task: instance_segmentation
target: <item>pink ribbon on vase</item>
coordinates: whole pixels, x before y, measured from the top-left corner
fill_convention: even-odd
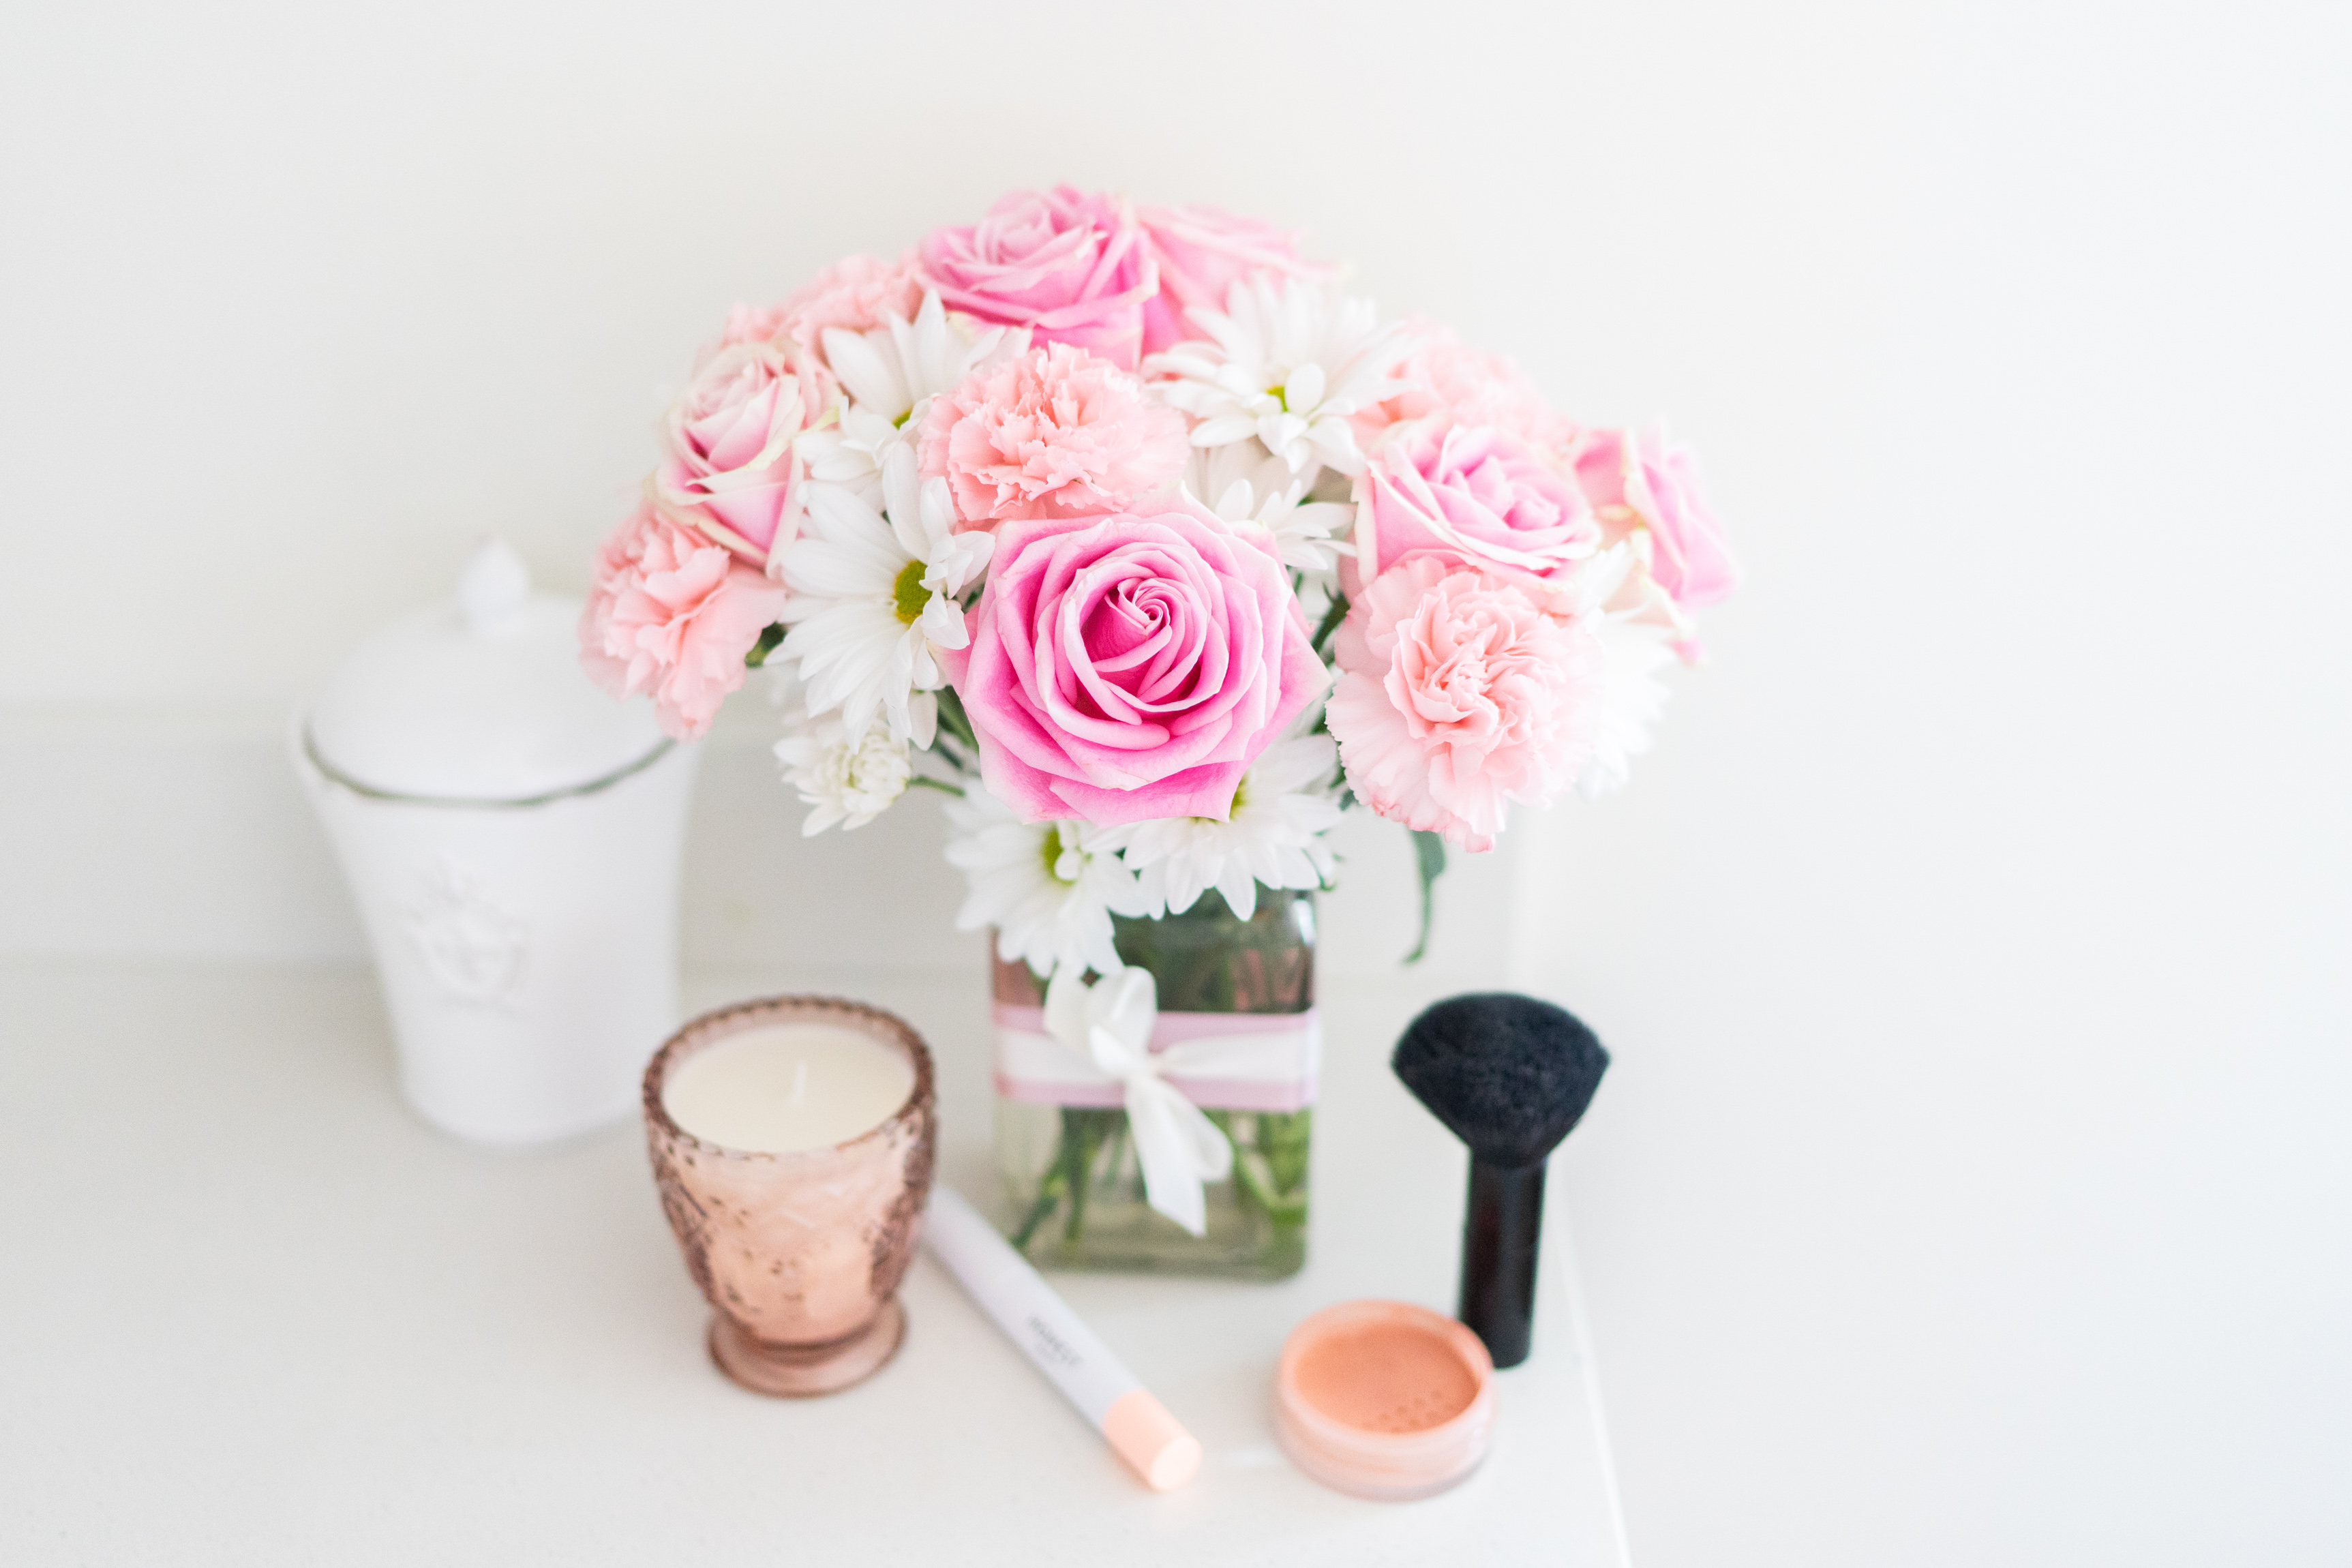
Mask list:
[[[1166,1079],[1196,1105],[1211,1109],[1292,1113],[1316,1103],[1322,1039],[1318,1009],[1288,1014],[1160,1013],[1150,1030],[1150,1049]],[[1021,1102],[1110,1108],[1122,1105],[1123,1085],[1046,1032],[1043,1007],[999,1004],[994,1006],[996,1090],[1001,1097]]]

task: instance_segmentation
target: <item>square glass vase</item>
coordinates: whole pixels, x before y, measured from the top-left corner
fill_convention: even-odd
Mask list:
[[[1298,1272],[1306,1258],[1313,1109],[1282,1112],[1202,1108],[1234,1147],[1233,1175],[1205,1186],[1205,1232],[1197,1237],[1150,1206],[1126,1112],[1120,1109],[1034,1103],[996,1097],[992,1143],[1005,1202],[999,1216],[1013,1245],[1040,1268],[1151,1272],[1277,1280]],[[1315,894],[1260,888],[1252,918],[1239,920],[1214,889],[1204,892],[1190,910],[1157,920],[1114,918],[1115,942],[1122,962],[1154,974],[1161,1013],[1297,1014],[1314,1006]],[[1040,1006],[1043,990],[1026,965],[993,957],[993,1001],[1012,1006]]]

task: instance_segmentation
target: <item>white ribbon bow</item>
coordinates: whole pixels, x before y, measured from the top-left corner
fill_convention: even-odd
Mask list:
[[[1191,1066],[1185,1044],[1155,1055],[1149,1046],[1157,1016],[1156,983],[1149,971],[1129,967],[1101,978],[1090,988],[1076,978],[1075,966],[1064,964],[1050,981],[1044,1006],[1045,1028],[1052,1038],[1092,1061],[1101,1073],[1123,1085],[1125,1107],[1150,1205],[1198,1237],[1205,1232],[1204,1183],[1226,1179],[1232,1172],[1233,1150],[1223,1132],[1192,1101],[1161,1075]]]

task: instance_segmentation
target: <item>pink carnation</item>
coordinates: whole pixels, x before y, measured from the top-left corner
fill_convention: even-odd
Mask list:
[[[757,567],[768,568],[780,559],[796,535],[803,467],[793,442],[820,416],[834,394],[829,373],[766,342],[723,342],[707,355],[656,428],[664,456],[650,482],[661,507]]]
[[[970,620],[971,645],[942,658],[979,739],[982,776],[991,791],[1030,822],[1077,816],[1104,826],[1166,816],[1226,819],[1244,770],[1322,692],[1328,679],[1271,539],[1248,537],[1181,495],[1114,516],[1008,521],[997,532],[990,581]]]
[[[922,471],[948,479],[961,529],[992,529],[1001,521],[1121,511],[1177,478],[1190,452],[1184,419],[1175,410],[1145,403],[1140,379],[1066,343],[1054,343],[979,373],[954,393],[934,399],[919,437]]]
[[[1695,459],[1686,447],[1668,444],[1662,436],[1637,436],[1629,431],[1598,431],[1583,438],[1571,452],[1574,471],[1612,544],[1639,527],[1648,534],[1650,575],[1681,610],[1703,607],[1729,596],[1739,575],[1717,521],[1704,497]]]
[[[782,617],[785,590],[696,533],[641,507],[605,541],[596,557],[594,584],[581,621],[582,662],[591,678],[615,697],[651,693],[663,731],[677,739],[691,739],[706,731],[724,698],[746,680],[746,658],[763,629]]]
[[[1034,342],[1070,342],[1131,372],[1140,363],[1144,305],[1158,290],[1157,270],[1136,219],[1124,199],[1059,187],[1045,193],[1015,193],[999,201],[978,226],[935,229],[919,246],[921,272],[947,307],[991,322],[1031,328]]]
[[[1360,443],[1369,447],[1381,430],[1392,424],[1438,416],[1460,424],[1495,426],[1545,451],[1556,450],[1576,438],[1578,426],[1554,408],[1533,381],[1513,361],[1465,345],[1452,328],[1418,317],[1405,322],[1415,340],[1415,350],[1395,374],[1413,388],[1370,408],[1355,419]]]
[[[1455,425],[1433,417],[1396,431],[1376,451],[1356,486],[1355,563],[1347,578],[1350,587],[1418,551],[1436,551],[1465,564],[1506,568],[1548,577],[1590,556],[1600,547],[1602,532],[1583,493],[1565,468],[1520,438],[1495,427]]]
[[[1143,352],[1156,353],[1177,342],[1206,336],[1184,313],[1194,307],[1223,312],[1231,284],[1265,274],[1325,282],[1336,275],[1336,268],[1298,258],[1296,236],[1257,220],[1237,217],[1213,208],[1182,206],[1142,209],[1138,216],[1158,270],[1159,292],[1144,304]]]
[[[1374,812],[1474,852],[1488,850],[1506,825],[1508,805],[1549,805],[1573,783],[1594,752],[1607,657],[1593,630],[1568,613],[1559,589],[1525,574],[1461,566],[1438,555],[1422,553],[1380,575],[1351,608],[1334,645],[1340,677],[1326,712],[1350,787]]]

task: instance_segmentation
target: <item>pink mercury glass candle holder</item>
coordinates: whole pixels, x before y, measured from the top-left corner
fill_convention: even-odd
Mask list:
[[[907,1023],[877,1008],[831,998],[785,997],[740,1004],[697,1017],[665,1044],[645,1071],[643,1100],[650,1153],[663,1207],[680,1243],[692,1278],[714,1310],[708,1342],[714,1362],[737,1384],[765,1395],[811,1396],[836,1392],[867,1377],[889,1360],[903,1339],[906,1319],[895,1294],[914,1253],[933,1172],[936,1137],[934,1065],[922,1039]],[[898,1108],[869,1130],[837,1143],[782,1152],[746,1152],[707,1142],[678,1126],[664,1099],[676,1073],[699,1053],[748,1030],[805,1023],[853,1030],[903,1056],[913,1070],[913,1087]]]

